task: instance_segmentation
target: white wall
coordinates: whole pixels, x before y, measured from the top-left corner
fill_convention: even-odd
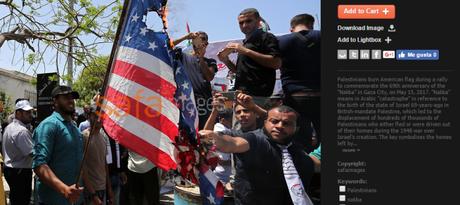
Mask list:
[[[21,76],[16,78],[4,73],[5,72],[0,72],[0,91],[2,91],[6,93],[6,95],[10,97],[11,101],[11,105],[13,105],[15,100],[18,98],[28,98],[33,106],[36,107],[37,103],[36,94],[36,87],[30,83],[30,80],[28,80]]]

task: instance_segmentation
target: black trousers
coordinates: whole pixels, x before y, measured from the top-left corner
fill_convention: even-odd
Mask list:
[[[7,182],[10,188],[9,199],[11,205],[29,205],[31,196],[32,188],[31,189],[32,183],[32,169],[14,168],[4,167],[4,175]]]
[[[309,152],[313,151],[317,147],[321,141],[320,116],[320,97],[318,96],[313,97],[307,96],[285,96],[284,104],[291,107],[297,111],[300,116],[298,122],[299,129],[294,139],[294,140],[302,145]],[[314,131],[316,132],[317,144],[312,144],[312,128],[311,124],[313,124]]]
[[[160,205],[160,192],[159,181],[157,172],[157,168],[153,168],[153,169],[145,173],[139,173],[128,171],[127,175],[128,179],[127,181],[128,191],[128,197],[129,205],[145,205],[143,204],[152,205]]]

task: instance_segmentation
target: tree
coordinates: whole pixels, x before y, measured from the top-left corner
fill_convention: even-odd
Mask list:
[[[25,66],[24,62],[29,63],[29,68],[36,70],[38,66],[42,66],[46,69],[47,66],[54,63],[61,78],[72,80],[73,76],[64,76],[62,67],[60,73],[59,66],[73,60],[77,66],[85,68],[96,58],[98,48],[104,44],[110,45],[113,41],[121,12],[122,6],[120,0],[103,0],[101,5],[96,5],[90,0],[24,0],[20,1],[8,0],[0,0],[0,49],[7,41],[11,42],[13,48],[12,52],[20,51],[23,62],[22,66]],[[46,59],[45,53],[54,53],[53,59]],[[65,59],[64,63],[58,60]]]
[[[80,93],[80,98],[77,102],[77,106],[82,106],[86,104],[90,104],[94,96],[100,91],[101,91],[108,64],[109,58],[108,56],[99,56],[101,57],[96,57],[91,61],[86,69],[83,70],[78,78],[75,82],[73,88],[76,91]]]
[[[2,91],[0,91],[0,123],[6,122],[8,115],[12,113],[12,105],[11,98]]]

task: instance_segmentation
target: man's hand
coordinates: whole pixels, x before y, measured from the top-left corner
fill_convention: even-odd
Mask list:
[[[236,52],[236,49],[232,48],[235,46],[231,46],[235,43],[228,43],[225,48],[220,51],[217,55],[218,59],[226,65],[232,72],[236,72],[236,66],[231,60],[230,62],[229,56],[232,52]]]
[[[246,94],[240,93],[238,93],[237,96],[237,103],[240,104],[250,110],[254,111],[258,116],[263,118],[264,119],[266,118],[267,114],[267,110],[264,109],[254,103],[253,98],[252,96]]]
[[[81,193],[83,192],[83,188],[82,187],[78,187],[78,189],[74,183],[73,185],[69,186],[66,187],[63,193],[64,197],[71,203],[73,204],[77,202],[80,197]]]
[[[108,203],[109,201],[108,205],[112,205],[114,201],[114,195],[112,189],[109,189],[108,192]]]
[[[92,200],[92,204],[95,205],[102,205],[103,204],[101,199],[96,195],[94,196],[93,196]]]
[[[209,141],[213,142],[218,150],[225,153],[241,153],[246,152],[250,149],[248,141],[241,137],[237,137],[237,136],[234,137],[226,135],[220,135],[217,133],[210,130],[200,130],[199,133],[203,141]]]
[[[193,39],[199,36],[199,34],[195,32],[191,32],[191,33],[186,34],[183,36],[179,38],[174,40],[173,42],[174,46],[178,45],[179,44],[183,41],[188,39],[189,40]]]
[[[245,107],[253,111],[256,106],[253,100],[252,96],[246,94],[240,93],[238,93],[237,96],[237,103],[240,104]]]
[[[235,43],[228,43],[217,55],[220,61],[224,62],[230,59],[228,58],[229,54],[236,52],[244,54],[244,53],[248,51],[249,50],[242,45],[243,44]]]
[[[243,46],[242,44],[238,43],[228,43],[226,47],[226,49],[230,49],[234,52],[238,52],[240,54],[245,54],[247,53],[249,49]]]
[[[200,35],[196,32],[191,32],[186,35],[186,39],[192,40],[193,39],[198,37]]]
[[[221,93],[217,92],[213,95],[212,107],[213,105],[212,109],[218,110],[218,111],[223,109],[224,107],[225,101],[228,99],[225,97],[223,97]]]
[[[102,121],[100,119],[96,119],[96,121],[94,123],[94,128],[93,132],[94,131],[93,135],[97,135],[99,132],[99,131],[102,127]]]
[[[225,62],[229,61],[229,54],[232,53],[232,49],[226,48],[223,49],[219,52],[218,52],[217,56],[219,60],[225,63]]]
[[[127,176],[125,172],[121,172],[120,175],[120,177],[122,185],[125,185],[127,182],[128,181]]]
[[[202,140],[202,142],[208,143],[212,143],[213,145],[213,141],[214,143],[216,136],[217,138],[217,134],[214,131],[210,130],[201,130],[200,129],[199,134]]]

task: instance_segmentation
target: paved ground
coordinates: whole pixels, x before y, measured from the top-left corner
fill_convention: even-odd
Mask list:
[[[3,185],[5,193],[5,196],[7,201],[7,205],[9,204],[8,196],[10,188],[9,187],[7,183],[5,178],[2,176]]]
[[[174,193],[172,189],[172,187],[170,184],[163,187],[162,186],[160,202],[163,205],[173,205],[174,203]],[[9,205],[8,195],[10,190],[8,184],[3,176],[2,175],[3,184],[7,201],[7,205]]]

